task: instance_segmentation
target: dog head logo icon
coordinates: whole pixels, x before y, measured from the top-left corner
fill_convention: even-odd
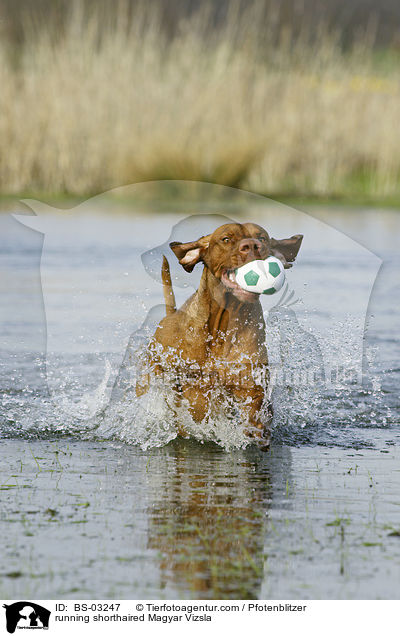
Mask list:
[[[30,601],[20,601],[9,605],[3,605],[6,611],[6,623],[7,631],[11,634],[15,633],[16,628],[33,629],[48,629],[49,621],[51,612],[45,608],[37,604]]]

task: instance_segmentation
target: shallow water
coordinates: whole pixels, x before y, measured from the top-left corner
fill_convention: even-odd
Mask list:
[[[0,264],[2,296],[0,454],[3,598],[161,598],[398,598],[400,581],[399,416],[399,340],[395,322],[400,295],[398,242],[400,217],[396,211],[315,209],[308,215],[243,193],[222,203],[211,186],[184,204],[170,201],[137,203],[133,213],[116,204],[112,214],[102,200],[94,200],[76,211],[23,218],[36,229],[26,228],[9,214],[0,216]],[[215,416],[204,429],[190,428],[194,440],[176,440],[176,427],[161,389],[137,402],[125,385],[135,379],[136,363],[120,368],[130,342],[134,352],[146,339],[163,313],[159,269],[161,248],[168,240],[192,240],[221,223],[217,218],[204,215],[185,221],[190,214],[218,214],[223,209],[227,217],[264,224],[277,239],[300,232],[306,236],[297,263],[287,276],[287,295],[263,300],[268,331],[267,341],[274,380],[273,402],[275,410],[272,453],[265,455],[249,445],[238,420]],[[185,275],[171,259],[176,298],[181,303],[195,287],[199,274]]]
[[[335,447],[274,445],[269,456],[250,449],[226,452],[214,445],[181,440],[146,452],[128,444],[83,442],[75,439],[52,441],[3,440],[0,444],[2,513],[1,522],[2,581],[0,591],[1,598],[285,598],[398,598],[400,579],[400,487],[399,436],[384,432],[375,439],[378,449],[351,450]]]

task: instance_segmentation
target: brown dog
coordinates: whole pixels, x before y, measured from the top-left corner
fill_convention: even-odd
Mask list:
[[[188,402],[191,415],[196,422],[201,422],[211,413],[213,401],[220,403],[227,398],[240,407],[246,435],[256,438],[260,447],[266,450],[269,446],[272,409],[267,395],[268,385],[268,361],[265,340],[265,324],[258,294],[243,290],[235,281],[234,269],[246,263],[273,255],[279,258],[287,269],[294,260],[301,246],[302,235],[275,241],[261,226],[251,223],[229,223],[220,227],[212,234],[187,243],[171,242],[171,248],[186,271],[191,272],[197,263],[203,262],[204,269],[198,290],[177,311],[167,259],[163,258],[162,275],[167,315],[160,323],[150,343],[148,351],[151,371],[136,384],[137,395],[142,395],[148,389],[151,373],[168,378],[174,388],[176,407],[183,398]],[[186,436],[185,430],[178,426],[179,435]]]

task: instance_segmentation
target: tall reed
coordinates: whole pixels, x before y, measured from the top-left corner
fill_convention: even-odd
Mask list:
[[[30,20],[24,27],[24,40],[16,46],[3,39],[0,45],[0,191],[4,193],[39,192],[89,194],[128,183],[150,179],[195,179],[240,186],[270,194],[281,193],[332,195],[372,194],[376,196],[400,195],[400,73],[397,64],[379,65],[369,38],[364,36],[351,50],[343,51],[337,35],[321,27],[311,34],[305,29],[294,33],[284,27],[277,32],[275,15],[260,14],[259,3],[249,3],[247,10],[233,4],[225,20],[215,28],[210,28],[210,13],[205,2],[201,10],[180,22],[172,38],[166,36],[156,5],[140,4],[128,15],[122,2],[108,23],[95,11],[89,15],[75,1],[62,29],[35,28]]]

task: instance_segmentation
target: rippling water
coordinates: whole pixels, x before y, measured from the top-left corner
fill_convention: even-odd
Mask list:
[[[139,401],[131,391],[116,390],[121,382],[132,388],[136,375],[137,355],[163,315],[161,285],[145,271],[140,258],[144,252],[166,242],[181,217],[169,215],[144,217],[110,214],[85,209],[34,219],[45,234],[40,278],[39,263],[44,236],[5,215],[1,218],[3,309],[2,414],[1,429],[4,436],[36,436],[76,434],[87,439],[112,438],[148,447],[162,445],[176,436],[176,427],[160,386]],[[272,211],[257,207],[246,215],[269,227],[271,216],[281,237],[301,230],[306,236],[297,264],[287,275],[287,290],[264,302],[275,412],[274,438],[283,441],[351,445],[366,442],[362,430],[369,427],[372,444],[373,429],[397,422],[398,342],[394,335],[397,254],[392,225],[394,212],[378,212],[380,235],[376,236],[376,219],[368,212],[347,212],[348,218],[368,219],[359,240],[376,247],[375,255],[345,235],[308,216],[285,208],[280,224]],[[227,448],[246,444],[239,422],[227,428],[224,416],[210,423],[209,435],[191,425],[194,437],[214,439]],[[180,301],[189,295],[199,276],[176,272],[175,288]],[[220,223],[212,217],[196,218],[185,226],[187,239]],[[155,249],[154,278],[161,261]],[[173,272],[179,267],[170,257]],[[383,258],[385,264],[374,282]],[[189,425],[187,412],[180,413]],[[22,217],[27,224],[34,217]],[[330,211],[329,222],[336,216]]]
[[[129,494],[136,479],[146,503],[138,517],[139,548],[129,558],[140,571],[140,558],[145,558],[150,571],[147,582],[130,589],[139,597],[165,595],[219,597],[274,596],[269,581],[274,579],[283,597],[291,593],[275,564],[266,579],[265,545],[279,552],[267,521],[277,505],[282,515],[289,500],[296,507],[305,495],[292,501],[293,463],[312,473],[312,448],[323,463],[356,453],[392,453],[399,440],[399,340],[396,328],[397,308],[400,297],[398,237],[400,233],[400,217],[396,211],[315,209],[310,215],[248,196],[224,205],[207,191],[206,204],[190,201],[178,215],[175,201],[137,205],[131,214],[117,204],[111,213],[102,200],[94,200],[71,212],[46,213],[22,218],[28,228],[6,213],[0,216],[0,262],[2,301],[0,435],[3,452],[2,480],[10,486],[10,475],[16,475],[19,461],[27,489],[43,453],[46,470],[36,472],[36,485],[61,464],[64,486],[71,491],[67,476],[79,471],[91,480],[92,469],[84,466],[86,455],[102,481],[102,470],[96,458],[109,462],[110,470],[127,475]],[[288,272],[286,292],[264,300],[275,413],[271,456],[261,457],[243,434],[240,417],[227,420],[223,412],[214,414],[205,427],[193,424],[184,408],[179,415],[196,442],[175,441],[178,426],[166,403],[163,387],[155,387],[140,400],[131,392],[137,369],[137,354],[163,314],[159,269],[162,246],[170,240],[192,240],[220,224],[221,208],[225,217],[261,223],[278,239],[300,232],[306,236],[296,265]],[[113,555],[104,561],[100,587],[89,588],[88,595],[130,597],[129,591],[106,570]],[[170,256],[175,289],[179,304],[195,289],[200,273],[184,274]],[[304,536],[300,547],[293,546],[293,535],[283,532],[293,551],[291,564],[299,561],[304,550],[313,558],[314,548]],[[14,595],[28,589],[24,574],[11,581]],[[120,523],[115,521],[121,560],[127,558]],[[75,595],[73,584],[59,582],[57,595]],[[40,514],[48,483],[33,496]],[[65,523],[58,538],[68,543],[66,508],[59,512]],[[14,569],[11,547],[6,544],[6,571]],[[327,598],[338,589],[334,579],[323,586]],[[325,523],[327,515],[334,513],[328,504],[319,507]],[[11,516],[16,489],[7,490]],[[154,569],[162,571],[167,581],[157,584]],[[27,512],[23,491],[18,490],[21,510]],[[64,494],[62,505],[77,510],[72,501]],[[349,463],[362,465],[368,470],[365,455]],[[333,491],[340,486],[338,476],[331,474]],[[301,595],[304,577],[292,594]],[[78,585],[77,597],[87,585],[87,580]],[[366,593],[349,585],[349,594]],[[46,524],[35,528],[42,539]],[[114,484],[124,489],[119,473]],[[127,574],[120,561],[122,580]],[[35,550],[43,549],[35,538]],[[292,524],[297,515],[288,513]]]

